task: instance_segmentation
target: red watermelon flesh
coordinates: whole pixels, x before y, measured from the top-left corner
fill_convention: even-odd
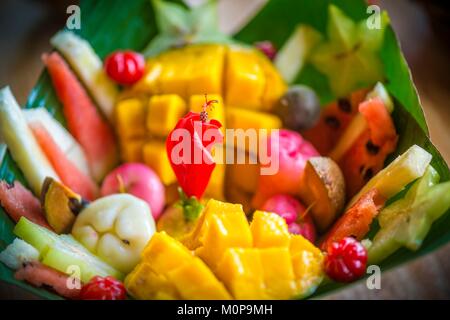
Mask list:
[[[302,136],[313,144],[317,151],[322,155],[327,155],[335,146],[351,121],[358,111],[358,106],[366,97],[368,90],[364,89],[353,92],[348,99],[344,98],[332,103],[324,108],[321,113],[318,123],[312,128],[302,132]]]
[[[341,159],[339,163],[345,179],[347,195],[349,199],[354,195],[377,173],[384,167],[384,163],[388,155],[394,151],[396,147],[398,139],[393,121],[383,103],[381,99],[375,98],[362,102],[359,107],[359,110],[366,120],[368,125],[367,130],[357,139],[353,145]]]
[[[102,117],[86,91],[81,84],[62,57],[57,52],[43,55],[42,59],[48,70],[59,99],[63,105],[63,111],[67,121],[70,132],[80,144],[85,152],[87,157],[92,175],[96,181],[100,181],[109,171],[115,167],[118,162],[118,156],[116,143],[112,129]]]
[[[37,262],[28,263],[24,266],[16,271],[15,275],[14,275],[17,280],[25,281],[31,284],[36,287],[40,287],[42,286],[49,287],[58,294],[66,298],[73,299],[77,299],[80,294],[80,288],[69,288],[67,284],[71,281],[67,275],[60,272],[56,270],[44,265],[36,261]]]
[[[16,181],[11,185],[4,181],[0,181],[0,204],[6,211],[11,218],[17,223],[22,216],[35,223],[52,231],[52,229],[48,224],[46,220],[39,200],[27,189],[18,181]]]
[[[95,199],[99,192],[98,187],[90,177],[81,172],[78,168],[66,155],[59,147],[44,127],[40,124],[36,123],[32,123],[30,127],[41,148],[62,181],[65,185],[86,199],[91,200]]]

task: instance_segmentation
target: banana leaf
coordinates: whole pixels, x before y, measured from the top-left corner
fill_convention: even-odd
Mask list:
[[[150,0],[130,0],[125,2],[117,0],[102,0],[92,1],[82,0],[80,4],[82,15],[82,29],[76,32],[89,41],[101,58],[118,48],[130,48],[141,52],[158,33],[154,12]],[[403,56],[393,29],[389,25],[385,32],[384,41],[380,52],[386,85],[390,93],[395,99],[396,106],[393,116],[400,138],[397,150],[388,160],[388,162],[414,144],[420,145],[433,155],[432,165],[439,173],[442,181],[450,180],[450,171],[445,161],[430,141],[427,127],[420,103],[409,69]],[[263,40],[271,40],[278,48],[282,45],[299,23],[308,24],[325,35],[328,16],[328,6],[333,3],[354,21],[359,21],[367,17],[365,0],[269,0],[245,27],[234,35],[236,40],[249,44]],[[447,213],[434,223],[421,248],[416,253],[403,248],[384,261],[380,266],[383,271],[428,253],[450,241],[450,212]],[[61,123],[65,124],[61,106],[57,99],[48,74],[44,71],[32,91],[24,108],[46,107]],[[312,66],[306,65],[295,81],[306,84],[314,88],[320,96],[323,103],[334,98],[325,77]],[[0,178],[8,181],[19,180],[27,185],[22,174],[8,152],[1,152],[5,148],[0,145]],[[0,280],[19,286],[43,299],[57,299],[58,297],[45,290],[32,287],[23,282],[15,280],[12,271],[0,263]],[[14,224],[0,207],[0,250],[13,241],[14,237],[12,231]],[[342,286],[333,283],[321,286],[315,295],[325,294]]]

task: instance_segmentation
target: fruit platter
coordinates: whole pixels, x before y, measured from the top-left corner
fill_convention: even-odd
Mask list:
[[[0,88],[0,280],[20,287],[41,298],[94,300],[157,299],[300,299],[316,297],[368,277],[370,265],[385,271],[429,252],[450,241],[450,168],[430,141],[426,123],[412,79],[386,12],[361,0],[344,1],[268,0],[250,21],[232,35],[219,31],[216,0],[190,7],[181,1],[156,0],[110,1],[81,1],[82,28],[64,28],[49,39],[53,49],[42,54],[43,72],[24,106],[19,106],[10,87]]]

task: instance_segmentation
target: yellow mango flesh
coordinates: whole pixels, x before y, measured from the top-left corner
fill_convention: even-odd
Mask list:
[[[280,216],[276,214],[262,211],[255,211],[250,227],[251,232],[253,237],[253,241],[254,247],[262,248],[277,247],[289,247],[290,239],[290,235],[285,220]]]
[[[179,120],[186,112],[186,106],[184,100],[179,96],[175,94],[166,94],[162,95],[157,95],[150,98],[147,115],[147,128],[152,135],[164,138],[173,130]]]
[[[165,141],[159,141],[155,140],[145,144],[143,149],[143,153],[144,163],[154,170],[158,175],[161,180],[165,185],[169,185],[176,182],[176,177],[171,167],[166,151]]]

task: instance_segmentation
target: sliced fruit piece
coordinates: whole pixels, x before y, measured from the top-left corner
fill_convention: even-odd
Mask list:
[[[295,80],[296,77],[300,72],[304,64],[312,49],[318,44],[322,37],[321,34],[312,28],[306,25],[298,25],[279,51],[274,61],[276,67],[286,82],[290,83]]]
[[[143,153],[144,145],[146,144],[146,140],[142,138],[143,139],[137,138],[139,139],[135,139],[125,140],[120,142],[121,152],[121,157],[124,163],[125,162],[140,162],[140,163],[144,162]]]
[[[63,235],[59,236],[53,232],[29,221],[23,216],[16,225],[13,231],[15,235],[21,238],[39,251],[41,262],[50,267],[65,273],[71,272],[73,266],[78,266],[80,269],[81,282],[88,282],[94,275],[106,276],[110,275],[118,279],[123,279],[123,274],[113,268],[91,253],[72,237],[67,235]]]
[[[417,145],[413,145],[409,149],[399,156],[386,167],[373,177],[351,200],[347,205],[347,208],[351,207],[362,195],[367,193],[371,189],[376,188],[384,198],[388,199],[399,192],[409,183],[422,176],[431,161],[432,157],[429,153]]]
[[[255,211],[250,227],[251,232],[253,239],[253,246],[256,248],[285,247],[289,247],[289,234],[286,222],[280,215],[273,213],[261,211]]]
[[[173,170],[171,166],[167,155],[165,142],[154,140],[149,142],[144,145],[143,154],[144,163],[147,165],[157,173],[164,185],[169,185],[177,181],[176,177]]]
[[[367,233],[369,232],[371,224],[380,211],[387,199],[376,189],[371,189],[359,199],[341,216],[326,235],[321,245],[322,250],[326,251],[333,242],[337,242],[347,237],[352,237],[358,240],[362,240]]]
[[[20,239],[16,238],[13,242],[6,247],[6,249],[0,252],[0,261],[10,268],[14,270],[18,269],[25,264],[34,261],[38,261],[39,257],[39,252],[32,246],[24,241]]]
[[[77,168],[87,176],[90,176],[89,166],[86,157],[82,148],[70,133],[44,108],[40,107],[35,109],[26,109],[22,111],[29,126],[34,123],[37,123],[43,126],[66,156],[69,159],[77,166]]]
[[[118,162],[118,154],[113,132],[105,120],[101,117],[91,99],[78,80],[66,63],[58,53],[54,52],[43,56],[43,61],[49,72],[58,97],[63,105],[63,111],[69,126],[70,131],[83,148],[88,159],[90,168],[93,176],[96,181],[100,181]]]
[[[299,190],[299,194],[302,201],[307,207],[311,207],[311,214],[318,229],[321,232],[325,231],[334,221],[341,212],[344,206],[345,200],[345,181],[342,173],[339,167],[334,161],[329,158],[323,157],[311,157],[307,163],[302,178]]]
[[[68,283],[72,281],[67,275],[54,269],[49,267],[42,264],[36,261],[26,264],[15,273],[14,277],[18,280],[26,281],[36,287],[43,287],[50,288],[54,291],[59,295],[66,298],[73,299],[77,299],[80,293],[80,289],[75,286],[69,288]]]
[[[152,134],[162,138],[166,137],[175,126],[179,120],[186,112],[186,105],[183,99],[179,95],[173,94],[166,94],[162,95],[156,95],[151,97],[149,103],[146,123],[148,131]]]
[[[10,87],[6,87],[0,90],[0,135],[7,145],[12,156],[24,174],[25,178],[31,186],[35,194],[40,194],[43,181],[47,177],[52,177],[58,180],[58,176],[54,170],[45,155],[42,151],[28,126],[19,106],[11,92]]]
[[[225,98],[227,105],[256,109],[261,109],[262,105],[262,97],[264,92],[265,80],[264,73],[255,56],[257,53],[254,49],[250,49],[239,47],[229,47],[227,57],[227,65],[225,78],[226,94]]]
[[[114,107],[116,99],[118,95],[118,88],[108,77],[104,71],[102,62],[89,43],[89,42],[81,38],[74,33],[69,31],[60,31],[50,40],[51,44],[63,55],[88,89],[99,106],[102,112],[111,123],[113,123]]]
[[[51,229],[44,216],[44,213],[38,198],[37,198],[18,181],[14,181],[14,183],[10,185],[5,181],[0,181],[0,203],[7,213],[15,222],[19,221],[21,217],[25,217],[31,221],[39,225],[48,229]]]
[[[86,199],[91,200],[95,199],[99,192],[98,187],[90,176],[86,175],[78,169],[75,165],[59,147],[48,131],[40,124],[36,123],[32,123],[30,126],[34,136],[63,183]]]
[[[42,204],[46,218],[48,222],[55,232],[59,234],[64,233],[69,233],[77,215],[83,209],[84,205],[83,201],[80,195],[77,194],[64,185],[56,181],[51,178],[47,178],[44,182],[41,198]]]
[[[121,139],[127,141],[132,138],[143,138],[146,134],[146,128],[145,121],[147,113],[147,107],[141,100],[134,98],[123,100],[117,103],[115,113],[116,111],[116,122],[118,133]]]
[[[238,248],[228,248],[218,266],[216,274],[221,281],[222,281],[235,299],[268,299],[264,281],[264,267],[262,264],[259,249],[247,248],[248,249]]]
[[[262,106],[264,110],[269,111],[273,110],[274,107],[280,98],[287,90],[287,86],[285,82],[280,74],[271,61],[263,54],[258,54],[257,56],[260,65],[263,71],[265,79],[265,83],[262,98]]]

